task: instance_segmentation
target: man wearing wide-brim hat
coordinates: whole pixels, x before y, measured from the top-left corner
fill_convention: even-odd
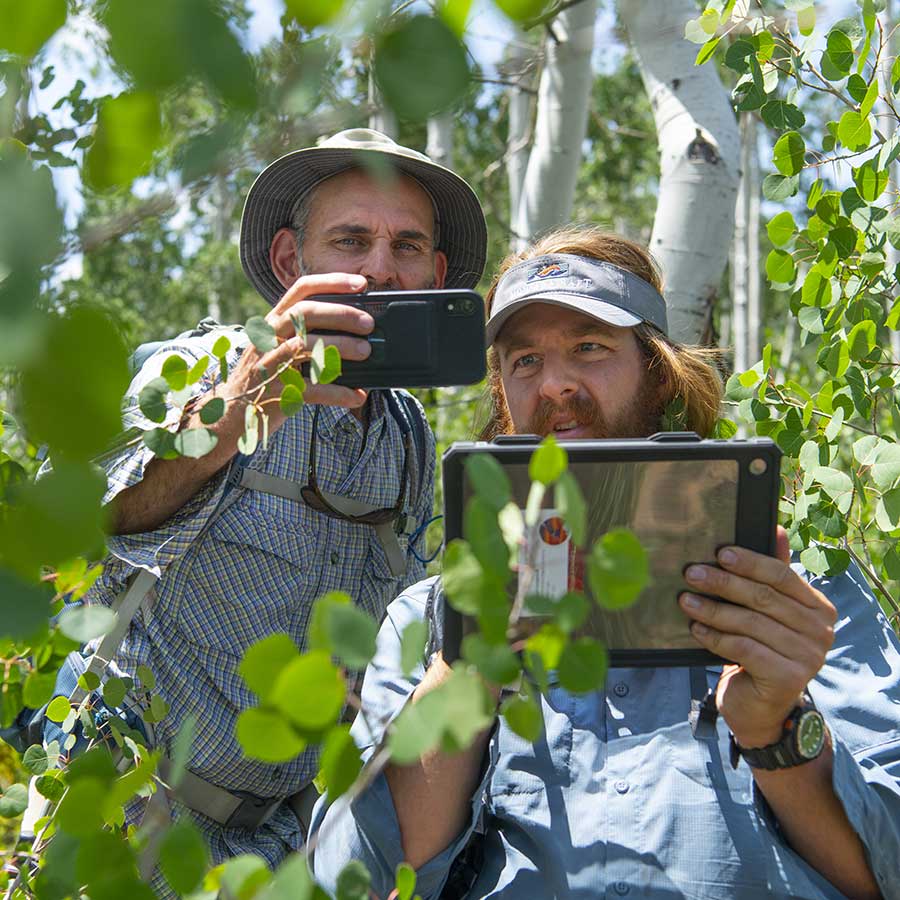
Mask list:
[[[134,403],[144,385],[160,374],[163,361],[177,351],[191,366],[206,355],[213,362],[185,411],[170,405],[162,427],[173,431],[206,423],[203,411],[213,397],[210,380],[219,369],[211,348],[224,334],[230,342],[227,381],[215,388],[215,397],[232,401],[259,391],[268,415],[267,441],[248,435],[244,402],[227,402],[223,416],[206,426],[216,439],[214,450],[199,458],[159,459],[144,445],[105,462],[114,529],[106,568],[90,599],[109,604],[139,568],[160,575],[114,658],[124,674],[148,665],[170,710],[155,727],[155,744],[166,753],[190,716],[198,721],[187,773],[172,801],[182,814],[186,807],[207,838],[215,862],[243,851],[261,855],[273,865],[304,840],[299,817],[312,800],[308,787],[318,768],[312,750],[278,764],[246,757],[235,733],[242,713],[259,703],[236,670],[247,647],[274,633],[285,633],[304,648],[313,600],[330,591],[343,591],[376,619],[399,590],[425,575],[415,533],[432,513],[434,441],[421,408],[408,394],[309,384],[301,411],[288,417],[278,405],[281,383],[262,387],[265,378],[305,346],[293,323],[302,314],[310,347],[321,329],[344,333],[325,338],[349,361],[368,357],[372,317],[356,308],[314,300],[316,294],[476,286],[485,262],[486,228],[476,195],[458,175],[373,130],[353,129],[282,157],[264,170],[249,191],[241,225],[240,254],[249,281],[273,306],[266,318],[279,339],[276,348],[262,353],[239,330],[209,328],[162,346],[144,365],[129,390],[128,424],[154,428]]]

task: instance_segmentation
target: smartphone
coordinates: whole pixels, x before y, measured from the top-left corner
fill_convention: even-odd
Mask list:
[[[532,558],[536,565],[530,592],[542,597],[543,612],[532,612],[527,603],[512,642],[526,637],[547,621],[546,600],[558,599],[570,591],[585,591],[589,601],[589,615],[577,634],[594,637],[606,645],[612,666],[681,666],[717,664],[723,661],[698,644],[689,630],[690,621],[677,604],[677,596],[688,588],[682,573],[690,563],[715,563],[717,550],[729,543],[774,556],[780,489],[780,448],[769,439],[702,440],[694,433],[661,433],[648,439],[561,441],[568,454],[569,470],[579,483],[586,502],[588,533],[584,549],[574,546],[548,490],[535,527],[527,530],[520,559]],[[498,443],[453,443],[443,456],[445,541],[465,537],[464,508],[472,493],[464,464],[473,454],[488,453],[498,459],[509,478],[513,500],[524,512],[530,485],[528,463],[539,438],[535,436],[507,436]],[[647,552],[651,581],[630,608],[608,611],[593,601],[586,572],[586,559],[592,546],[607,530],[623,526],[634,532]],[[478,626],[446,604],[444,623],[444,657],[449,663],[458,658],[463,637]],[[517,581],[513,573],[508,590],[513,597]]]
[[[365,310],[373,316],[375,323],[372,333],[367,336],[372,348],[370,357],[363,361],[342,361],[342,373],[335,383],[350,387],[366,389],[458,386],[479,383],[486,375],[485,321],[483,300],[475,291],[460,289],[451,290],[383,291],[354,295],[317,295],[314,300],[342,304]],[[337,334],[341,332],[317,330],[317,334]]]

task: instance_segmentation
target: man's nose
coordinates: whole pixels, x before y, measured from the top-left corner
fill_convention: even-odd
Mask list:
[[[369,289],[389,290],[398,288],[398,276],[390,242],[377,240],[372,242],[360,269],[359,273],[367,277]]]
[[[542,398],[555,403],[560,403],[566,401],[578,391],[578,382],[570,368],[562,362],[545,359],[542,371],[542,378],[539,388],[539,393]]]

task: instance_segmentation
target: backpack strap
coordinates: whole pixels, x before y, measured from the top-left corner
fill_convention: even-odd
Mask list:
[[[411,394],[404,390],[393,389],[385,392],[388,410],[399,426],[403,435],[410,435],[416,451],[416,467],[415,490],[412,494],[416,500],[420,499],[424,484],[427,467],[427,423],[421,409]]]

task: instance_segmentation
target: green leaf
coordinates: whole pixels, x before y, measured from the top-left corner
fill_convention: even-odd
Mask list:
[[[858,234],[855,228],[848,226],[840,226],[829,231],[829,241],[834,247],[840,259],[847,259],[855,252]]]
[[[748,57],[756,53],[756,48],[752,42],[744,38],[738,38],[729,47],[724,56],[724,64],[740,74],[749,73]]]
[[[854,61],[853,45],[849,37],[842,31],[834,29],[827,35],[826,46],[826,52],[831,63],[837,71],[845,75],[849,73]]]
[[[535,699],[517,696],[506,699],[501,706],[500,712],[510,729],[525,740],[532,743],[538,739],[542,733],[544,725],[541,710]]]
[[[401,668],[405,676],[409,677],[416,667],[422,664],[428,635],[428,626],[424,621],[414,620],[406,626],[401,637]]]
[[[216,446],[218,442],[218,436],[208,428],[190,428],[177,432],[174,436],[173,444],[176,451],[182,456],[192,458],[200,458],[211,452]]]
[[[285,633],[276,633],[256,642],[247,649],[238,667],[238,672],[252,691],[258,695],[263,702],[268,700],[278,676],[287,665],[299,656],[298,648],[292,639]]]
[[[306,749],[306,741],[293,730],[282,713],[260,708],[249,708],[239,714],[236,726],[236,736],[247,757],[271,763],[285,762],[294,758]]]
[[[310,376],[313,384],[327,384],[333,382],[341,373],[341,360],[339,350],[334,345],[326,345],[320,337],[313,346],[310,363]]]
[[[476,495],[470,499],[466,506],[464,517],[464,534],[484,572],[503,582],[508,578],[510,555],[510,550],[499,527],[497,514],[491,506]]]
[[[179,894],[186,894],[198,887],[207,869],[207,851],[206,844],[195,825],[188,818],[182,818],[173,824],[165,833],[159,851],[159,866],[170,887]]]
[[[872,477],[879,489],[886,490],[892,487],[900,476],[900,444],[885,442],[879,451],[877,461],[872,468]]]
[[[495,512],[499,512],[511,499],[511,489],[508,475],[503,467],[496,458],[489,454],[480,453],[468,456],[465,462],[465,471],[476,495],[489,505]]]
[[[401,117],[421,122],[438,112],[449,108],[463,96],[469,86],[470,72],[465,50],[458,37],[441,19],[426,15],[414,15],[405,19],[399,19],[381,33],[375,43],[374,74],[386,102]],[[440,65],[434,65],[435,60],[440,60]]]
[[[340,725],[330,730],[323,746],[320,763],[328,794],[328,801],[332,802],[347,791],[357,778],[362,767],[362,763],[359,751],[350,733],[350,725]]]
[[[721,40],[721,37],[713,37],[702,45],[695,58],[694,63],[697,66],[702,65],[712,57]]]
[[[876,508],[876,523],[883,531],[888,532],[893,530],[900,526],[900,487],[885,492],[878,501]]]
[[[768,255],[766,261],[766,273],[770,281],[774,283],[791,284],[796,276],[796,266],[792,256],[789,252],[774,248]]]
[[[814,268],[809,272],[804,280],[801,292],[802,303],[807,306],[826,307],[830,305],[832,300],[832,289],[830,279]]]
[[[198,382],[204,375],[209,365],[209,356],[203,356],[194,363],[190,368],[187,374],[186,385],[192,385]]]
[[[855,152],[867,149],[871,140],[871,126],[868,118],[853,110],[847,110],[842,116],[838,125],[838,137],[842,144],[849,150]]]
[[[481,634],[467,634],[462,641],[462,657],[474,664],[484,678],[497,685],[504,685],[513,681],[520,673],[520,665],[517,655],[505,644],[488,643]]]
[[[487,606],[498,604],[508,604],[504,583],[484,572],[478,560],[467,543],[459,540],[452,540],[444,554],[442,579],[447,598],[453,608],[464,614],[476,616]]]
[[[413,900],[413,896],[416,884],[416,874],[414,869],[404,861],[397,866],[395,878],[396,882],[397,900]]]
[[[587,506],[582,492],[577,480],[570,471],[565,471],[559,477],[555,486],[555,501],[560,514],[565,522],[574,544],[579,547],[583,547],[587,539]]]
[[[187,361],[178,354],[172,354],[167,357],[163,363],[161,371],[161,376],[165,381],[169,389],[176,391],[184,389],[187,383],[188,367]]]
[[[563,651],[557,672],[561,686],[573,693],[585,693],[601,689],[605,681],[608,664],[607,652],[599,643],[589,637],[582,637],[568,644]]]
[[[317,650],[302,655],[285,666],[278,676],[269,698],[297,727],[311,731],[319,731],[334,723],[343,706],[346,692],[346,683],[342,674],[332,663],[327,652]]]
[[[139,405],[142,413],[151,421],[159,423],[164,421],[167,410],[165,398],[170,389],[168,381],[162,377],[157,377],[148,382],[141,390],[139,396]]]
[[[43,746],[36,744],[27,748],[21,759],[22,766],[32,775],[41,775],[48,770],[48,758],[47,753]]]
[[[547,0],[495,0],[495,5],[507,16],[515,22],[519,23],[523,23],[535,18],[545,11],[547,5]]]
[[[53,803],[58,803],[65,791],[65,785],[62,772],[58,770],[50,770],[45,774],[37,778],[35,782],[35,788],[41,795]]]
[[[66,21],[66,0],[30,0],[25,4],[11,0],[0,0],[0,48],[18,56],[33,57],[44,44]]]
[[[771,127],[779,131],[795,130],[804,127],[806,120],[804,113],[796,106],[781,100],[770,100],[761,107],[760,114],[764,122]]]
[[[289,416],[293,415],[301,409],[304,405],[304,392],[300,387],[294,384],[289,384],[283,388],[279,398],[279,405],[281,410],[284,415]]]
[[[815,28],[816,16],[816,10],[813,4],[798,11],[797,15],[798,29],[803,36],[808,36],[812,34]]]
[[[64,315],[49,317],[37,355],[22,371],[21,396],[25,423],[32,441],[48,443],[51,450],[70,458],[86,460],[103,452],[122,429],[121,398],[130,380],[125,346],[117,330],[106,316],[96,308],[77,306]]]
[[[308,631],[307,650],[323,650],[331,654],[331,645],[329,616],[332,608],[337,605],[348,605],[352,603],[350,595],[340,591],[331,591],[315,599]]]
[[[854,170],[854,180],[860,197],[868,203],[872,203],[880,197],[887,187],[890,173],[886,170],[878,170],[875,160],[868,160],[858,168]]]
[[[357,860],[352,860],[346,864],[337,876],[336,885],[336,900],[369,900],[369,889],[371,885],[371,876],[363,863]]]
[[[13,818],[22,814],[28,806],[28,791],[25,785],[14,783],[7,788],[0,798],[0,817],[5,818]]]
[[[882,560],[884,569],[887,576],[890,580],[900,581],[900,550],[896,545],[888,549]]]
[[[249,339],[259,353],[263,354],[275,349],[278,345],[276,334],[274,328],[261,316],[252,316],[245,324],[245,330]]]
[[[829,467],[821,466],[812,470],[811,474],[815,481],[819,483],[831,499],[835,501],[836,506],[842,514],[846,514],[850,508],[853,492],[853,482],[845,472]]]
[[[56,678],[56,671],[44,672],[33,670],[26,678],[22,687],[22,698],[25,705],[33,709],[38,709],[50,700],[54,693]]]
[[[796,224],[792,215],[789,211],[783,211],[771,219],[767,224],[767,232],[770,240],[775,247],[782,247],[790,243],[797,228]]]
[[[566,471],[568,464],[568,458],[565,449],[559,445],[553,436],[549,435],[543,439],[541,443],[532,455],[529,464],[529,477],[534,482],[538,482],[545,486],[550,486]]]
[[[332,652],[339,657],[347,668],[363,670],[375,655],[378,626],[375,620],[353,604],[335,604],[329,608],[326,621]]]
[[[785,176],[795,176],[803,169],[805,152],[805,142],[798,132],[792,131],[783,135],[776,141],[773,152],[773,162],[777,169]]]
[[[866,320],[854,325],[849,334],[847,340],[850,358],[856,361],[866,358],[877,345],[877,328],[874,322],[870,320]]]
[[[225,411],[225,400],[220,397],[213,397],[204,404],[199,413],[201,422],[206,425],[210,425],[215,423],[221,419]]]
[[[231,347],[231,342],[226,335],[221,335],[215,341],[212,348],[212,354],[218,359],[224,359]]]
[[[46,717],[51,721],[58,723],[62,723],[70,713],[71,707],[68,698],[64,696],[60,696],[53,699],[49,704],[46,711]]]
[[[114,626],[116,621],[116,614],[109,608],[105,606],[89,604],[65,608],[59,618],[59,626],[64,635],[79,643],[85,643],[94,638],[104,634]]]
[[[800,562],[811,573],[819,575],[835,575],[845,571],[850,561],[849,553],[842,549],[824,545],[814,545],[809,547],[800,554]]]
[[[119,677],[109,677],[103,686],[102,693],[104,702],[110,709],[119,707],[124,701],[127,691],[126,685],[123,679]]]
[[[588,560],[588,579],[597,604],[608,609],[619,609],[629,606],[636,601],[640,593],[650,582],[648,559],[645,551],[635,535],[628,530],[619,528],[609,531],[596,543]]]
[[[344,7],[344,0],[285,0],[286,15],[307,30],[327,24],[336,18]]]
[[[788,176],[769,174],[764,178],[762,188],[763,194],[765,198],[774,202],[781,202],[795,195],[799,189],[799,176]]]
[[[152,165],[154,152],[161,143],[162,131],[159,101],[153,93],[138,91],[125,93],[103,101],[99,111],[94,139],[85,161],[86,178],[95,189],[103,190],[117,186],[127,186],[136,178],[149,172]]]
[[[258,446],[259,438],[259,418],[256,409],[253,405],[248,404],[245,408],[245,413],[244,432],[237,442],[238,451],[244,455],[249,456],[253,454]]]

